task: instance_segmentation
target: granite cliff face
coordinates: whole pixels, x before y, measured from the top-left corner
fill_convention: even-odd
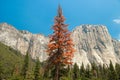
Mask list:
[[[84,65],[86,65],[91,63],[94,62],[98,64],[109,64],[110,60],[114,63],[112,64],[119,63],[120,63],[120,42],[114,39],[112,39],[106,27],[102,25],[82,25],[80,26],[75,28],[73,31],[71,36],[73,39],[75,46],[74,46],[76,50],[73,60],[73,62],[78,64],[80,66],[82,63],[83,61]],[[19,51],[24,55],[25,55],[27,51],[28,51],[33,59],[36,59],[36,57],[39,57],[39,60],[42,61],[46,60],[47,58],[48,57],[46,52],[47,44],[49,40],[49,38],[44,36],[45,35],[37,34],[33,34],[27,31],[20,31],[16,29],[10,25],[6,24],[8,23],[2,23],[4,24],[0,24],[0,42],[1,42]]]
[[[33,34],[27,31],[20,31],[16,29],[12,26],[7,24],[8,23],[2,23],[4,24],[0,24],[0,42],[4,43],[4,44],[9,46],[15,49],[16,50],[20,51],[24,56],[27,52],[29,52],[32,58],[35,59],[37,57],[39,57],[39,60],[42,61],[46,60],[47,56],[46,52],[45,54],[46,47],[48,40],[48,38],[40,34]]]
[[[86,65],[94,62],[98,64],[109,64],[110,60],[114,63],[112,64],[119,63],[120,63],[120,42],[116,40],[112,39],[106,27],[102,25],[82,25],[78,27],[74,30],[73,29],[72,37],[74,41],[76,50],[77,50],[75,54],[75,56],[73,60],[75,62],[79,64],[80,66],[83,61],[84,65]]]

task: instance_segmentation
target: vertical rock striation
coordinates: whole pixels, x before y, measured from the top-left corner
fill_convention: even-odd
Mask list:
[[[74,46],[76,50],[73,60],[73,62],[78,64],[80,67],[83,62],[85,66],[94,62],[98,64],[109,64],[110,60],[114,63],[112,64],[119,63],[120,63],[120,42],[114,39],[112,39],[106,27],[102,25],[83,25],[76,27],[73,31],[71,36],[73,39],[75,46]],[[4,43],[4,44],[9,46],[19,51],[24,55],[27,53],[25,52],[29,52],[32,58],[35,59],[38,57],[40,61],[42,61],[46,60],[48,56],[47,55],[46,51],[47,47],[47,44],[49,40],[49,38],[44,36],[45,35],[37,34],[33,34],[27,31],[20,31],[16,29],[12,26],[7,24],[8,23],[4,23],[0,24],[0,42]]]
[[[32,58],[35,59],[38,57],[40,61],[43,61],[47,59],[47,55],[45,51],[47,46],[48,38],[40,34],[33,34],[27,31],[20,31],[16,29],[12,26],[7,24],[8,23],[4,23],[0,24],[0,42],[4,43],[4,44],[9,46],[15,49],[16,50],[20,51],[24,56],[27,52],[29,52]]]
[[[118,55],[120,55],[119,49],[118,48],[120,48],[120,43],[118,42],[117,42],[113,44],[113,40],[110,35],[106,27],[102,25],[82,25],[78,27],[77,26],[75,30],[73,30],[72,37],[75,44],[75,47],[77,51],[76,50],[75,56],[73,60],[75,62],[79,64],[80,66],[82,62],[86,65],[94,62],[98,64],[109,64],[110,60],[114,63],[112,64],[119,63],[120,61],[120,60],[118,56],[116,55],[116,51],[119,51],[118,52]],[[116,50],[116,48],[114,47],[118,47],[117,50]]]

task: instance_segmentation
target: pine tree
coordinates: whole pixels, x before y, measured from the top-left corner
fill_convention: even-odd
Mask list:
[[[80,77],[80,71],[78,66],[75,62],[73,69],[73,80],[78,80]]]
[[[118,80],[117,77],[117,76],[116,72],[112,63],[112,61],[110,61],[109,67],[109,71],[108,80]]]
[[[104,64],[103,63],[102,71],[103,69],[102,80],[103,80],[108,78],[108,74],[109,70],[107,66]]]
[[[94,61],[91,65],[92,67],[92,75],[96,78],[97,78],[97,74],[98,76],[97,71],[97,66],[95,62]]]
[[[40,64],[39,59],[37,59],[35,68],[34,73],[34,80],[39,80],[40,73],[39,72],[40,68]]]
[[[80,69],[80,73],[82,77],[83,76],[85,75],[85,70],[83,62]]]
[[[120,80],[120,64],[116,63],[115,68],[117,74],[118,80]]]
[[[27,75],[29,64],[29,56],[28,51],[26,55],[25,54],[24,64],[23,65],[21,74],[23,77],[25,79]]]
[[[70,36],[72,34],[68,31],[67,26],[69,25],[64,24],[65,19],[63,15],[62,14],[62,10],[60,6],[59,6],[58,10],[58,14],[55,18],[55,23],[52,28],[53,28],[54,32],[53,31],[53,35],[50,36],[50,40],[48,44],[48,48],[47,50],[49,57],[47,61],[48,61],[47,63],[47,67],[46,65],[45,69],[49,69],[51,67],[55,66],[55,75],[54,80],[59,80],[60,78],[60,71],[61,65],[68,65],[72,64],[71,60],[72,60],[74,50],[73,45],[73,44],[72,40]]]
[[[69,65],[67,68],[67,76],[68,80],[72,80],[72,69]]]
[[[86,76],[85,71],[84,65],[83,62],[80,68],[80,72],[81,78],[83,80],[85,80],[85,74]]]
[[[85,71],[85,77],[87,78],[91,78],[91,76],[90,65],[88,64]]]
[[[102,65],[99,65],[98,68],[98,78],[103,79],[103,70]]]

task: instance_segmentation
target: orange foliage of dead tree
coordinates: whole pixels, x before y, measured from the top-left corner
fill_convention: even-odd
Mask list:
[[[72,64],[72,61],[74,49],[73,47],[74,45],[72,40],[70,36],[71,34],[67,28],[68,25],[64,24],[65,19],[62,13],[62,10],[60,6],[58,8],[58,14],[55,18],[55,20],[54,24],[52,28],[54,31],[52,35],[50,36],[50,40],[48,44],[48,48],[47,51],[49,56],[47,66],[48,69],[52,64],[53,66],[54,64],[55,68],[56,71],[54,80],[59,80],[59,74],[60,66],[61,64],[68,65]]]

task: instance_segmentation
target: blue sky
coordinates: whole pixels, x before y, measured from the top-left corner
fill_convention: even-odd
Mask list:
[[[5,22],[6,22],[14,26],[18,29],[23,30],[27,30],[33,33],[41,33],[47,35],[52,33],[51,26],[53,25],[54,21],[54,17],[56,16],[57,12],[57,8],[59,3],[61,4],[63,11],[63,13],[66,18],[66,23],[69,24],[69,29],[71,30],[78,26],[82,24],[99,24],[106,25],[109,30],[109,31],[113,38],[120,39],[120,0],[0,0],[0,23]]]

